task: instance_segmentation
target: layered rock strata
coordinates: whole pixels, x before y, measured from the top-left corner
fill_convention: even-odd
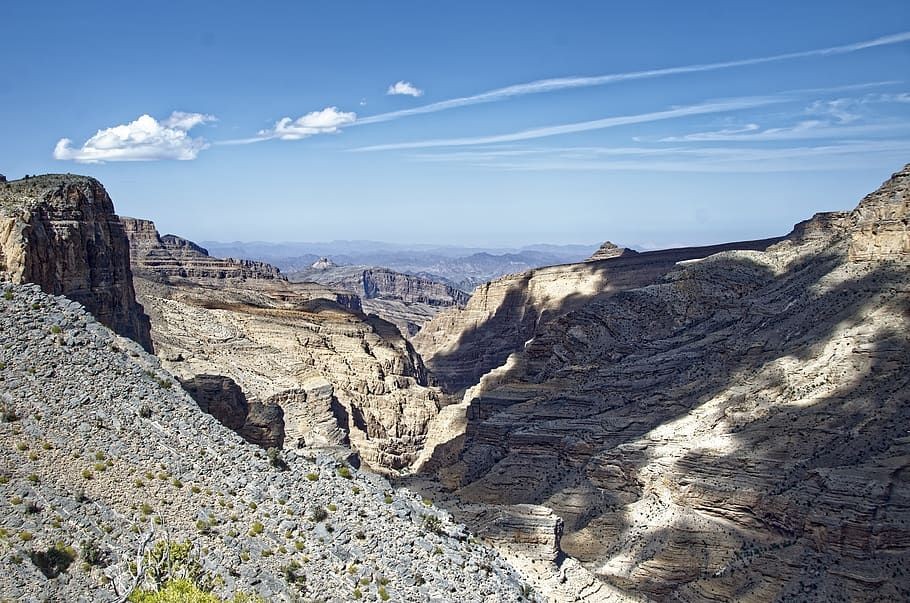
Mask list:
[[[171,254],[168,262],[157,261],[169,249],[154,242],[163,239],[144,234],[133,260],[136,267],[136,287],[152,318],[152,335],[166,367],[185,381],[203,373],[230,377],[251,401],[273,402],[282,408],[287,445],[337,445],[348,441],[369,465],[380,470],[397,469],[410,465],[422,447],[429,421],[438,413],[440,393],[428,385],[421,360],[395,326],[379,318],[362,314],[359,297],[310,283],[290,283],[280,278],[260,278],[184,268],[181,257]],[[148,226],[130,232],[150,232]],[[210,262],[202,259],[195,264],[205,266]]]
[[[906,426],[910,418],[910,255],[907,236],[910,165],[849,212],[822,214],[800,225],[786,239],[762,251],[730,251],[683,262],[649,285],[592,297],[536,328],[530,341],[467,392],[463,403],[439,416],[462,433],[434,439],[436,451],[425,451],[426,464],[463,504],[539,504],[554,510],[566,524],[561,546],[611,588],[653,600],[719,601],[816,600],[882,601],[910,598],[910,465]],[[461,357],[476,358],[468,348]]]
[[[438,383],[447,391],[456,392],[476,384],[484,374],[502,365],[511,353],[518,351],[545,325],[557,317],[598,299],[610,296],[617,292],[650,284],[674,268],[677,262],[701,258],[730,249],[761,250],[781,239],[776,238],[717,245],[656,251],[637,254],[621,254],[610,259],[542,268],[504,277],[477,287],[464,308],[451,308],[434,317],[413,339],[413,344]]]
[[[214,416],[225,426],[235,431],[248,441],[264,448],[282,448],[285,438],[284,415],[281,407],[271,401],[264,404],[257,401],[249,402],[241,389],[231,378],[219,375],[201,374],[181,381],[182,388],[197,402],[201,410]]]
[[[113,203],[102,185],[95,179],[68,174],[39,176],[5,183],[0,188],[0,270],[14,283],[33,282],[50,294],[63,294],[83,304],[103,323],[122,335],[137,341],[148,351],[152,350],[149,321],[135,297],[129,260],[129,242],[114,210]]]

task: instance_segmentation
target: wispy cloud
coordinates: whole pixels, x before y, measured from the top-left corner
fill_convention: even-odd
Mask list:
[[[388,95],[403,95],[415,97],[419,97],[423,95],[424,91],[418,88],[411,83],[403,80],[391,85],[390,85],[386,93]]]
[[[516,149],[487,149],[419,154],[413,158],[423,161],[455,162],[501,170],[526,171],[537,170],[560,171],[743,172],[759,172],[837,170],[860,168],[884,154],[902,157],[910,152],[910,140],[875,140],[839,143],[839,144],[782,148],[706,147],[576,147]]]
[[[895,34],[844,45],[738,60],[700,64],[582,77],[564,77],[538,80],[495,89],[473,95],[460,97],[416,107],[366,117],[359,120],[358,125],[383,122],[420,114],[432,113],[466,106],[500,101],[513,97],[569,89],[598,86],[630,80],[653,78],[682,74],[711,71],[805,58],[847,54],[871,48],[898,44],[910,41],[910,32],[902,32]]]
[[[595,120],[523,130],[518,132],[488,136],[442,139],[374,145],[358,148],[354,151],[375,151],[445,147],[468,146],[521,141],[633,124],[644,123],[689,116],[733,111],[757,107],[791,100],[785,96],[756,96],[715,101],[673,108],[666,110],[633,115],[611,117]]]
[[[685,142],[780,141],[853,137],[885,132],[892,132],[896,129],[908,130],[908,124],[886,123],[848,126],[836,125],[820,120],[805,120],[789,126],[769,128],[762,128],[753,123],[739,128],[727,128],[719,130],[693,133],[677,136],[670,136],[659,139],[658,142]]]
[[[298,140],[319,134],[338,133],[342,127],[354,123],[357,117],[356,113],[340,111],[337,107],[331,106],[317,111],[313,111],[295,119],[288,117],[281,118],[271,128],[260,130],[256,137],[221,141],[217,143],[230,145],[255,143],[273,139],[288,140]]]
[[[129,123],[99,130],[79,148],[73,148],[71,139],[61,138],[56,145],[53,153],[54,159],[89,163],[102,163],[110,161],[150,161],[167,159],[176,160],[192,160],[209,145],[203,138],[190,138],[188,131],[197,126],[217,119],[212,115],[175,111],[169,117],[159,121],[146,114]]]

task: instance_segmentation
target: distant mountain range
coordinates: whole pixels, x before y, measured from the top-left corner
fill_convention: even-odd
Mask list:
[[[480,284],[504,275],[543,266],[582,261],[596,251],[600,245],[560,245],[538,244],[515,248],[489,248],[434,245],[428,244],[406,245],[372,241],[337,241],[318,243],[218,242],[206,241],[202,243],[213,256],[238,258],[262,261],[275,265],[288,274],[306,271],[322,257],[330,258],[336,265],[382,267],[443,282],[467,292]]]

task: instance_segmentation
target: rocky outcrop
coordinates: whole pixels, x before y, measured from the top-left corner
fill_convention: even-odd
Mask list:
[[[910,409],[910,259],[906,243],[910,165],[861,202],[855,212],[822,214],[798,226],[788,238],[763,250],[734,250],[682,262],[645,287],[618,288],[606,295],[592,296],[536,327],[525,345],[466,392],[459,417],[446,416],[447,426],[463,426],[462,434],[437,439],[440,453],[425,451],[426,464],[464,505],[539,504],[554,510],[565,521],[561,549],[579,560],[608,587],[651,600],[721,601],[814,600],[902,600],[910,596],[910,579],[903,569],[910,560],[910,441],[905,437]]]
[[[190,241],[174,235],[159,235],[152,221],[126,217],[120,217],[124,230],[129,238],[130,250],[135,273],[145,276],[152,275],[160,279],[171,277],[189,278],[236,279],[272,279],[285,280],[278,268],[265,263],[247,260],[223,259],[211,257],[207,250]]]
[[[202,374],[222,375],[233,380],[251,401],[275,402],[284,414],[287,446],[334,446],[348,441],[366,464],[383,471],[407,467],[416,457],[425,439],[428,422],[438,413],[441,392],[427,385],[426,372],[418,355],[395,326],[377,317],[363,315],[358,297],[311,283],[289,283],[280,279],[254,278],[227,275],[216,278],[182,268],[178,255],[170,262],[156,265],[143,259],[153,256],[150,251],[144,256],[137,253],[136,287],[151,316],[153,337],[165,366],[184,381]]]
[[[103,323],[122,335],[137,341],[147,350],[152,350],[148,318],[135,299],[129,257],[129,244],[107,192],[98,181],[91,178],[67,174],[39,176],[7,183],[0,190],[0,269],[15,283],[31,282],[40,285],[44,291],[53,294],[63,294],[82,304]]]
[[[96,322],[78,303],[42,293],[37,286],[0,283],[11,295],[0,297],[0,400],[4,415],[0,427],[0,594],[12,601],[124,601],[135,587],[153,588],[166,570],[215,591],[204,600],[321,601],[526,601],[529,596],[522,576],[491,548],[475,540],[448,513],[375,475],[358,471],[316,451],[284,450],[278,458],[252,446],[200,409],[150,354]],[[190,594],[174,600],[203,600]]]
[[[620,247],[609,241],[605,241],[600,247],[587,261],[596,261],[637,254],[637,252],[631,249]]]
[[[422,277],[381,268],[358,266],[337,266],[326,258],[322,258],[309,270],[293,273],[290,278],[295,281],[313,281],[336,289],[349,291],[363,299],[363,309],[395,324],[407,338],[416,334],[425,322],[447,307],[464,306],[470,296],[464,292],[447,284]]]
[[[181,381],[181,385],[196,402],[203,411],[214,416],[224,425],[241,435],[247,441],[265,448],[281,448],[285,438],[284,419],[282,409],[274,404],[264,404],[258,401],[249,402],[240,387],[228,376],[201,374]]]
[[[504,277],[477,287],[465,307],[446,310],[435,317],[413,338],[413,344],[438,383],[447,391],[456,392],[476,384],[484,374],[502,365],[510,354],[520,350],[544,326],[557,317],[599,299],[613,295],[617,292],[647,285],[670,271],[681,261],[696,259],[731,249],[765,249],[781,238],[709,246],[666,250],[635,254],[624,254],[610,259],[542,268]]]

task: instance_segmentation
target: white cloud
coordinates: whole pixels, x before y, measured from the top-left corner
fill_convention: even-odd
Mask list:
[[[178,160],[194,160],[200,151],[206,149],[209,145],[203,138],[191,138],[187,132],[197,125],[216,120],[214,116],[204,114],[175,111],[161,122],[146,114],[127,124],[99,130],[79,148],[73,148],[71,139],[61,138],[56,145],[53,153],[54,159],[75,161],[81,163],[102,163],[108,161],[150,161],[167,159]]]
[[[437,112],[470,105],[501,101],[512,97],[567,89],[598,86],[624,81],[719,70],[805,58],[818,57],[847,54],[870,48],[904,43],[910,41],[910,31],[894,34],[856,43],[747,59],[689,65],[665,68],[582,77],[565,77],[546,79],[512,85],[483,92],[478,94],[446,100],[422,106],[375,115],[359,119],[357,125],[388,121],[413,115]]]
[[[725,112],[757,107],[785,101],[790,99],[782,95],[775,97],[748,97],[701,103],[693,105],[672,108],[667,110],[634,115],[620,116],[582,122],[537,128],[511,133],[488,136],[471,137],[451,139],[438,139],[410,142],[375,145],[353,149],[357,151],[374,151],[480,145],[529,140],[559,135],[676,118],[680,117]]]
[[[256,137],[221,141],[216,144],[228,145],[249,144],[273,139],[288,140],[298,140],[319,134],[338,133],[342,127],[354,123],[357,117],[356,113],[339,111],[337,107],[331,106],[320,110],[310,112],[296,119],[288,117],[281,118],[271,128],[260,130]]]
[[[386,95],[406,95],[414,97],[418,97],[422,96],[424,92],[409,82],[403,80],[389,86]]]

